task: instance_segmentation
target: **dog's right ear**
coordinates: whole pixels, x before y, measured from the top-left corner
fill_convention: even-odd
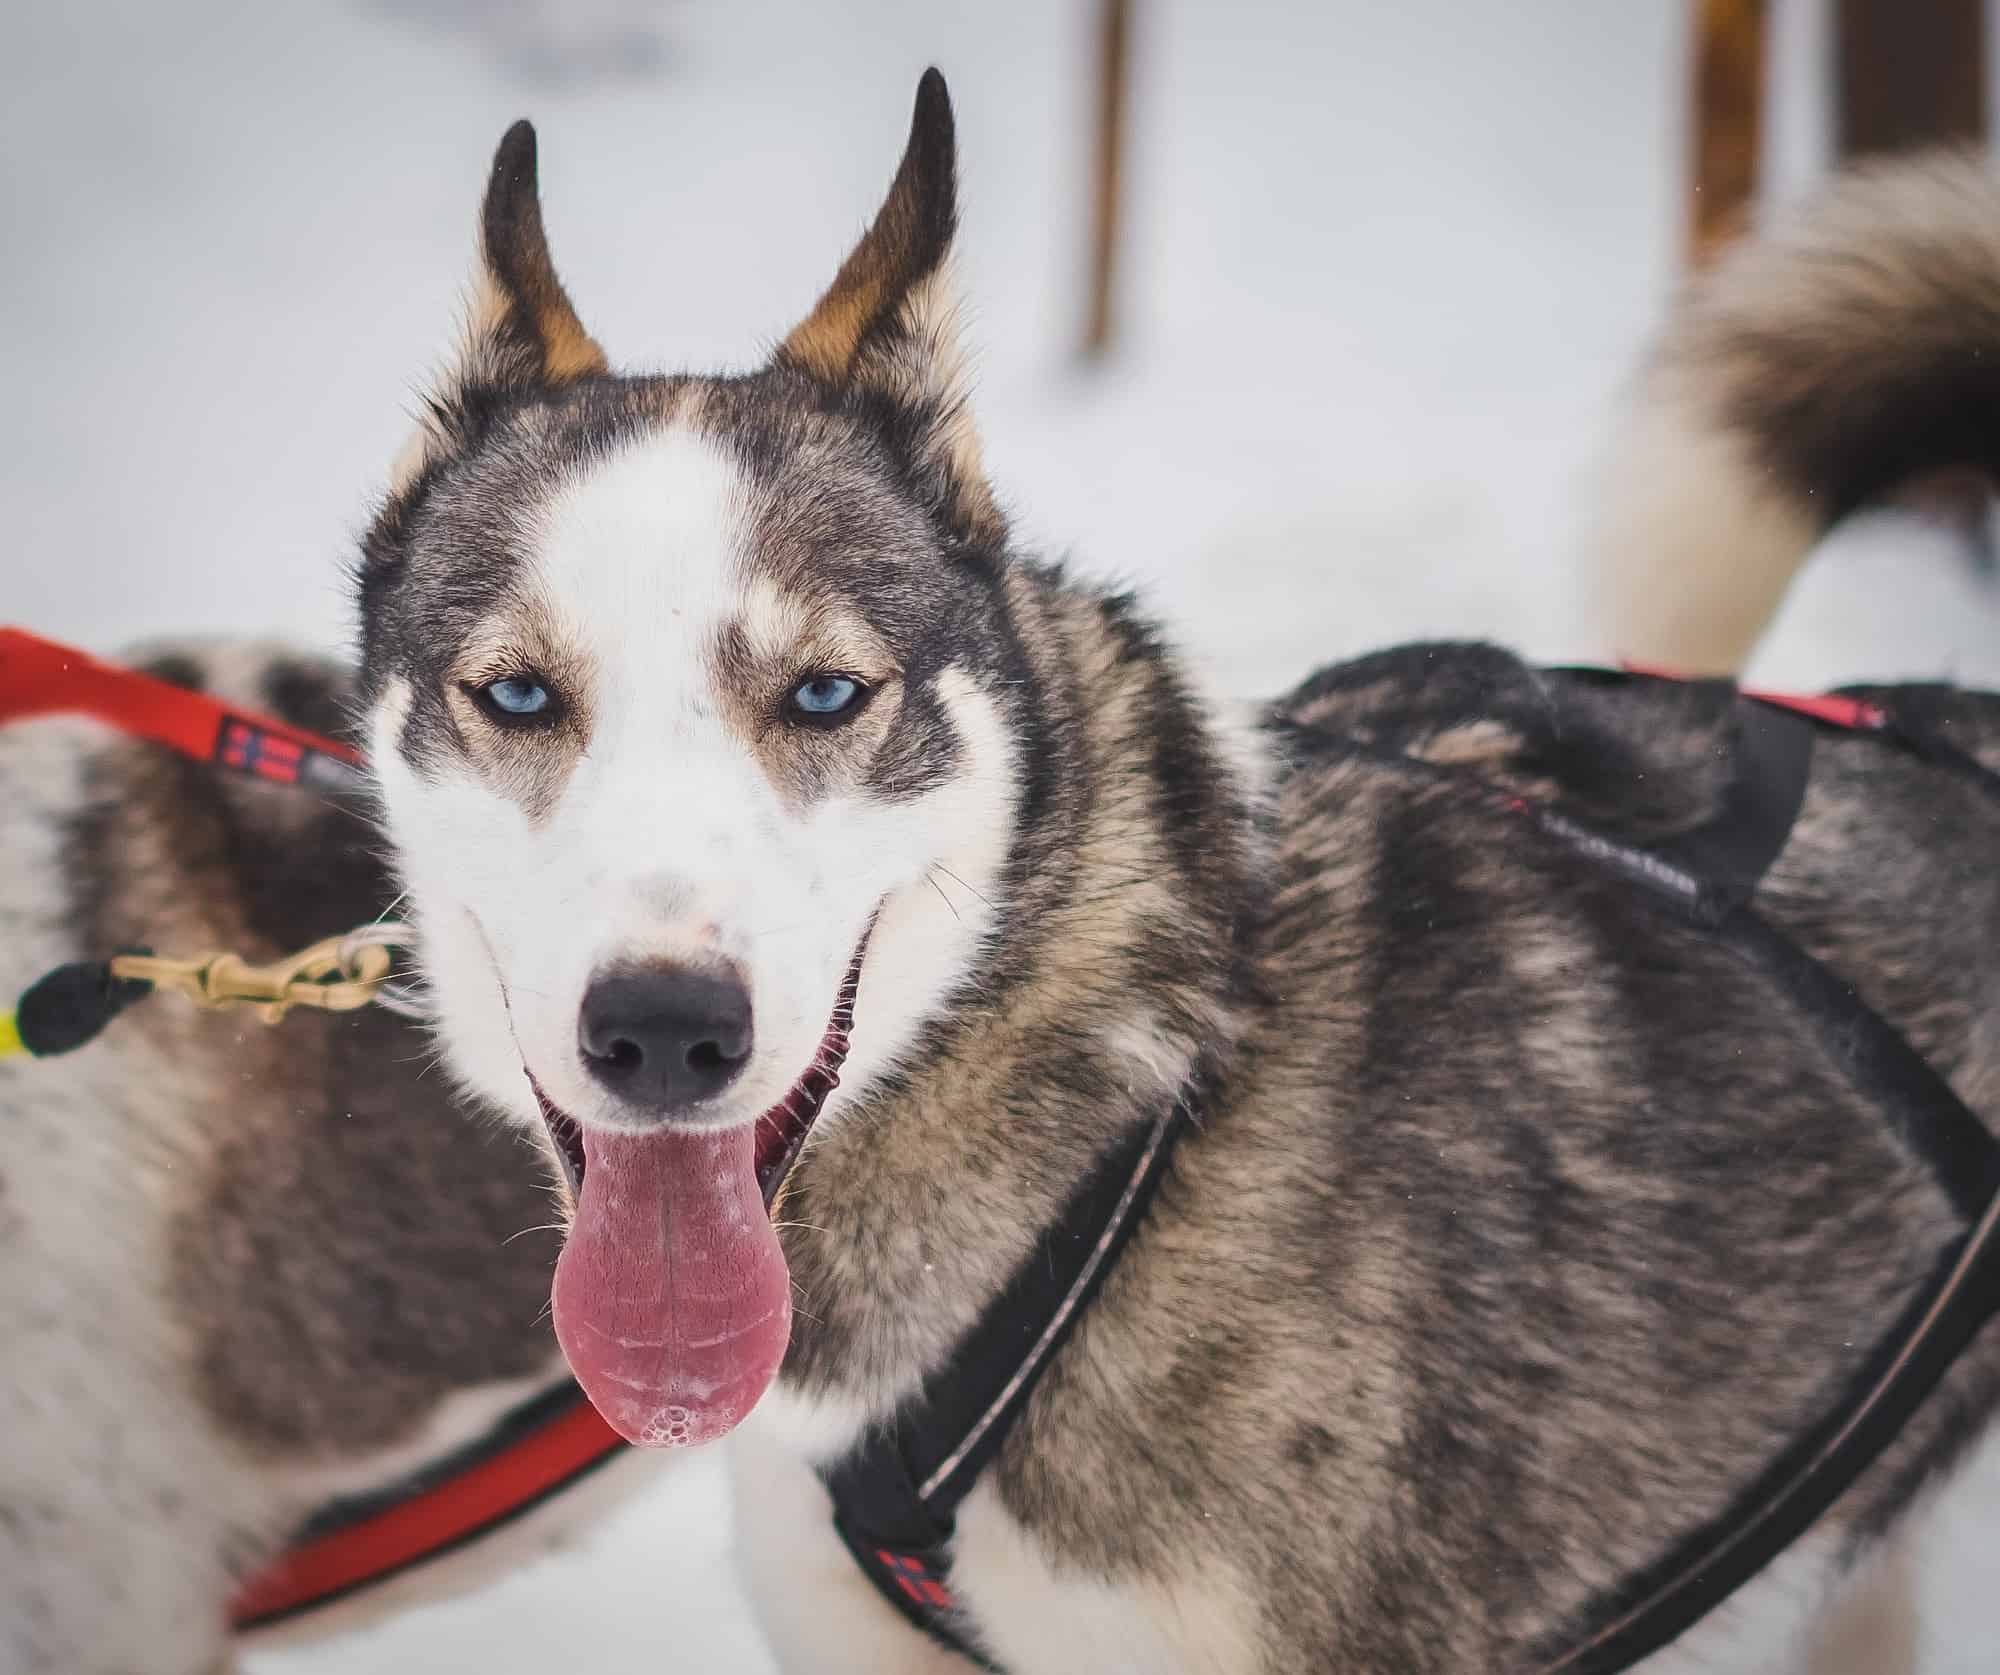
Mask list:
[[[457,350],[426,396],[417,431],[394,467],[394,487],[403,488],[432,460],[460,445],[471,413],[486,396],[554,389],[610,371],[603,351],[582,326],[558,278],[547,246],[538,194],[536,134],[525,119],[510,127],[497,149],[480,216],[478,257]]]

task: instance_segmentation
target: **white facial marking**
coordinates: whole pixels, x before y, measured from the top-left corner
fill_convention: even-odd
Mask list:
[[[853,949],[878,906],[839,1105],[905,1050],[918,1022],[967,967],[991,924],[1011,825],[1011,752],[993,702],[962,673],[947,673],[938,689],[963,743],[958,772],[921,799],[888,803],[846,786],[802,805],[786,799],[730,717],[778,695],[721,693],[712,650],[724,625],[738,625],[754,644],[784,646],[800,629],[800,609],[750,564],[755,536],[749,487],[721,447],[683,428],[646,435],[583,471],[536,517],[537,544],[522,587],[592,682],[577,699],[590,731],[551,807],[531,815],[467,762],[416,773],[394,748],[409,694],[392,691],[376,713],[373,744],[390,824],[416,911],[448,1058],[471,1088],[526,1122],[539,1121],[523,1064],[557,1105],[588,1125],[629,1126],[637,1119],[591,1077],[577,1048],[578,1010],[593,975],[622,962],[729,960],[750,982],[755,1040],[749,1063],[704,1115],[716,1126],[750,1121],[780,1101],[816,1056]]]
[[[993,700],[960,671],[947,670],[935,686],[961,740],[962,762],[947,782],[915,802],[857,809],[862,844],[878,845],[904,881],[885,896],[870,944],[856,1010],[856,1027],[840,1090],[829,1100],[815,1133],[822,1136],[836,1123],[841,1109],[908,1050],[920,1024],[963,978],[997,924],[1001,909],[1001,873],[1011,839],[1016,764],[1010,738]]]

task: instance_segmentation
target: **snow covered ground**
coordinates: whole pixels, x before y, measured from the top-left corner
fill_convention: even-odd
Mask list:
[[[1577,611],[1571,517],[1607,402],[1665,296],[1677,251],[1684,6],[1569,1],[1143,0],[1137,42],[1126,346],[1115,365],[1086,375],[1068,355],[1080,314],[1090,28],[1079,0],[944,4],[931,0],[493,0],[86,0],[11,9],[0,37],[0,303],[0,499],[8,518],[5,615],[102,649],[166,631],[269,630],[338,646],[349,631],[341,567],[405,427],[415,378],[444,345],[490,147],[515,115],[537,118],[553,247],[587,323],[627,365],[748,364],[807,307],[888,182],[922,66],[945,68],[960,110],[966,208],[964,245],[992,466],[1036,538],[1146,586],[1227,688],[1261,694],[1334,655],[1421,633],[1496,636],[1546,656],[1600,656]],[[728,1522],[712,1462],[694,1459],[575,1549],[481,1592],[314,1651],[258,1658],[257,1675],[569,1668],[583,1638],[598,1671],[768,1668],[724,1562]],[[1756,671],[1793,684],[1880,674],[2000,679],[2000,612],[1942,541],[1879,518],[1838,533],[1795,596]],[[2000,1667],[1990,1603],[1976,1644],[1960,1613],[2000,1585],[2000,1533],[1959,1527],[1935,1555],[1932,1675]],[[1811,178],[1824,125],[1810,92],[1825,28],[1814,4],[1781,5],[1774,196]]]

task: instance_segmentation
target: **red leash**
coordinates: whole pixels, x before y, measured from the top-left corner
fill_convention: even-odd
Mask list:
[[[468,1544],[531,1509],[626,1447],[574,1384],[567,1380],[504,1418],[486,1438],[382,1492],[334,1504],[315,1517],[292,1547],[243,1586],[230,1607],[230,1622],[239,1630],[261,1627],[318,1608]],[[350,746],[13,628],[0,627],[0,723],[57,715],[81,715],[248,777],[330,793],[357,788],[361,755]]]
[[[211,762],[252,777],[331,793],[356,787],[361,754],[350,746],[263,715],[241,710],[158,678],[97,660],[82,652],[16,628],[0,627],[0,723],[60,714],[86,715],[131,735],[163,744],[199,761]]]

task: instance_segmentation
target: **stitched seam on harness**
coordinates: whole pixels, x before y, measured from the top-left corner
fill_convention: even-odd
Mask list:
[[[1164,1143],[1174,1117],[1172,1112],[1156,1121],[1153,1134],[1123,1192],[1118,1205],[1072,1285],[1027,1356],[952,1453],[919,1485],[919,1497],[926,1500],[936,1493],[983,1438],[1026,1382],[1034,1377],[1088,1287],[1129,1216],[1138,1193]]]

